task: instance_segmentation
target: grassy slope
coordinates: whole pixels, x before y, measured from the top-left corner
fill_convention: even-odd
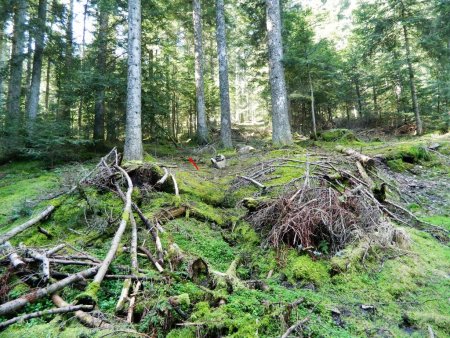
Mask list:
[[[204,333],[226,335],[232,337],[276,337],[298,318],[310,317],[304,333],[322,337],[378,336],[382,337],[425,336],[429,325],[440,338],[449,334],[450,318],[448,271],[450,267],[450,250],[426,233],[407,228],[413,242],[408,252],[373,252],[363,267],[360,262],[360,248],[356,245],[348,249],[339,258],[314,260],[286,248],[277,254],[274,250],[261,248],[260,239],[247,223],[238,220],[245,210],[232,207],[240,198],[250,196],[258,191],[253,186],[247,186],[232,193],[227,193],[230,181],[245,168],[265,158],[296,156],[302,159],[313,144],[306,142],[287,149],[265,149],[252,156],[238,156],[233,152],[228,152],[229,166],[224,172],[207,168],[208,155],[196,156],[202,171],[195,172],[188,162],[177,160],[180,165],[177,173],[181,194],[181,202],[193,205],[208,221],[202,221],[190,216],[168,222],[164,227],[168,230],[162,239],[166,248],[170,242],[176,242],[187,257],[199,256],[204,258],[214,270],[225,271],[236,256],[241,258],[242,263],[238,269],[238,276],[243,279],[263,278],[270,287],[268,291],[239,289],[227,296],[227,303],[219,307],[213,305],[213,299],[192,282],[186,281],[182,272],[168,285],[145,283],[145,290],[137,310],[142,311],[146,308],[168,311],[165,319],[155,311],[149,311],[136,328],[147,333],[149,326],[157,327],[160,336],[179,337],[195,337],[196,329],[191,327],[174,329],[168,334],[162,329],[167,321],[178,321],[179,317],[169,306],[167,297],[189,293],[189,301],[184,303],[183,308],[190,316],[189,321],[203,323],[199,330]],[[44,191],[55,187],[61,171],[47,171],[33,163],[20,163],[0,167],[0,172],[8,174],[0,180],[0,203],[4,204],[1,225],[11,218],[19,217],[14,225],[26,219],[26,213],[20,213],[25,199],[35,198]],[[114,228],[106,227],[103,233],[96,227],[86,227],[83,210],[87,202],[72,196],[43,226],[65,241],[102,258],[110,242]],[[100,336],[104,334],[86,329],[74,320],[66,321],[68,317],[58,316],[50,322],[51,318],[38,318],[23,324],[17,324],[0,333],[0,337],[44,336],[49,337],[73,337]],[[392,154],[394,160],[412,144],[394,143],[364,143],[350,140],[343,142],[371,154]],[[112,316],[122,285],[122,281],[107,281],[101,291],[99,306],[103,312]],[[99,212],[110,211],[120,215],[121,203],[111,195],[88,191],[90,202]],[[181,203],[168,194],[154,193],[143,201],[143,210],[149,215],[163,207]],[[27,245],[50,246],[54,244],[33,228],[11,240],[14,245],[24,241]],[[282,168],[272,174],[284,176],[266,183],[270,185],[282,184],[302,174],[302,168]],[[417,210],[431,222],[449,227],[449,210],[441,210],[438,215],[425,215],[425,211]],[[283,322],[284,304],[295,300],[304,296],[304,301],[291,315],[287,324]],[[28,290],[25,285],[14,279],[9,296],[14,298]],[[53,306],[48,300],[42,300],[25,308],[23,313]],[[61,294],[69,301],[73,300],[79,290],[67,289]],[[146,260],[141,258],[139,264],[151,275],[156,274]],[[319,141],[313,145],[330,150],[337,143]],[[175,158],[189,157],[186,152],[180,151],[171,158],[157,158],[170,163]],[[128,254],[119,252],[117,263],[129,264]],[[336,274],[332,273],[333,267],[347,265],[347,271]],[[140,231],[139,239],[151,243],[146,231]],[[374,312],[360,309],[362,304],[375,306]],[[147,149],[154,155],[160,153],[154,145]],[[266,278],[270,270],[275,271],[270,279]],[[444,143],[443,152],[448,151],[448,142]],[[341,316],[333,315],[332,311],[340,310]],[[422,144],[431,140],[423,139],[415,142]],[[129,242],[129,232],[122,242]],[[428,170],[433,174],[438,166]],[[438,163],[434,156],[431,163]],[[82,237],[72,230],[83,233]],[[0,229],[5,231],[10,225]]]

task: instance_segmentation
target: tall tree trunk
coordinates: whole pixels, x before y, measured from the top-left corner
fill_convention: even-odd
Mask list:
[[[417,94],[414,77],[414,72],[411,57],[410,44],[409,39],[408,30],[405,23],[403,23],[403,29],[405,46],[406,58],[408,68],[410,84],[412,101],[413,109],[415,116],[416,123],[417,129],[417,135],[422,135],[423,131],[423,127],[421,119],[420,114],[417,98]],[[401,15],[404,16],[404,8]]]
[[[98,39],[99,45],[97,58],[98,86],[96,94],[95,106],[94,131],[93,139],[98,142],[103,143],[105,136],[104,118],[105,104],[104,100],[105,98],[105,92],[104,77],[106,73],[107,38],[109,18],[109,14],[102,1],[99,5],[99,30]]]
[[[5,26],[3,21],[1,21],[0,24],[0,111],[2,110],[3,102],[3,87],[5,60],[6,42],[4,38],[5,36],[5,31],[4,33]]]
[[[216,0],[216,35],[218,55],[219,71],[220,100],[221,104],[221,142],[225,148],[232,148],[231,127],[230,102],[229,91],[228,68],[226,37],[225,17],[224,8],[224,0]]]
[[[142,130],[141,127],[141,0],[128,0],[128,73],[127,96],[126,129],[126,133],[124,155],[124,160],[143,160]]]
[[[80,67],[83,73],[84,69],[84,65],[85,49],[86,42],[85,40],[86,34],[86,24],[88,8],[88,1],[90,0],[87,0],[85,6],[84,4],[83,25],[82,39],[81,48],[81,52]],[[80,99],[78,109],[77,117],[78,137],[81,137],[82,123],[83,99],[83,95],[80,95]]]
[[[38,11],[38,18],[36,30],[35,43],[35,50],[33,60],[33,67],[29,98],[28,102],[27,113],[30,124],[29,132],[32,133],[33,131],[32,127],[37,116],[39,108],[39,103],[41,79],[42,68],[44,48],[45,26],[46,22],[47,4],[47,0],[39,0]]]
[[[208,141],[208,131],[206,119],[204,86],[203,63],[202,29],[201,16],[201,5],[200,0],[193,0],[193,15],[194,37],[195,70],[196,101],[197,111],[197,132],[198,142],[205,145]]]
[[[8,89],[7,106],[7,115],[6,124],[10,138],[13,144],[18,142],[19,124],[21,114],[20,107],[20,102],[22,79],[24,55],[24,49],[26,41],[25,37],[27,2],[27,0],[17,0],[14,5],[14,22],[12,48],[10,72],[10,76]]]
[[[313,138],[316,139],[317,137],[316,117],[315,110],[315,106],[314,93],[312,81],[310,72],[308,72],[309,83],[310,87],[311,104],[312,124]]]
[[[266,0],[266,20],[268,35],[269,69],[270,84],[271,90],[272,116],[272,126],[273,128],[272,139],[275,144],[283,145],[292,143],[292,138],[289,121],[287,95],[285,81],[284,71],[282,62],[283,56],[283,52],[281,32],[281,26],[280,5],[279,0]]]
[[[363,118],[364,115],[363,110],[363,106],[361,92],[360,87],[359,80],[357,77],[355,80],[355,87],[357,98],[358,109],[358,113],[360,118]]]
[[[63,75],[63,79],[60,88],[60,97],[61,103],[60,120],[66,132],[70,132],[71,126],[71,108],[73,101],[73,94],[71,90],[71,86],[73,57],[73,29],[74,7],[74,0],[70,0],[67,21],[66,33],[65,60]]]
[[[51,75],[50,77],[51,69],[51,60],[49,56],[47,59],[46,82],[45,99],[45,108],[48,113],[49,107],[50,87],[50,81]]]
[[[29,95],[31,79],[32,69],[32,65],[33,55],[32,51],[33,35],[31,31],[32,30],[29,30],[27,47],[26,60],[26,70],[25,83],[24,81],[22,92],[23,90],[25,98],[24,102],[26,103],[26,107],[29,100]]]

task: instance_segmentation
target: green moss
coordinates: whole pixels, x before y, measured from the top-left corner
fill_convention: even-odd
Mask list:
[[[340,141],[356,141],[357,139],[355,135],[351,130],[345,129],[332,129],[330,130],[322,131],[318,133],[317,134],[318,138],[322,140],[327,142]]]
[[[404,172],[404,171],[412,169],[414,166],[413,164],[404,162],[402,159],[396,159],[394,160],[388,160],[387,163],[388,167],[392,170],[398,172]]]
[[[100,289],[100,283],[96,282],[90,282],[83,293],[79,294],[76,298],[77,302],[81,304],[97,304],[98,302],[98,292]]]
[[[235,254],[230,246],[223,238],[219,229],[212,229],[209,224],[200,222],[194,219],[177,219],[170,222],[166,223],[165,228],[170,232],[173,239],[179,246],[183,252],[187,252],[198,257],[202,257],[216,269],[221,271],[225,271],[231,262],[235,258]],[[166,246],[169,240],[169,239],[163,235],[162,240]]]
[[[288,279],[293,283],[300,281],[310,282],[317,286],[320,286],[328,282],[330,278],[327,265],[322,261],[314,261],[308,256],[303,255],[299,256],[295,251],[291,250],[288,257],[288,261],[284,270],[283,270]]]
[[[200,201],[216,206],[220,205],[223,202],[225,189],[221,189],[220,182],[211,181],[209,178],[202,178],[187,172],[179,172],[177,176],[179,188],[181,194],[187,194],[191,196]]]
[[[422,217],[423,220],[436,225],[448,229],[446,230],[450,230],[450,218],[449,216],[440,215],[436,215],[432,216]]]

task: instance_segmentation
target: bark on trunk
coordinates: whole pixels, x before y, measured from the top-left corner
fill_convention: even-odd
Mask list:
[[[43,62],[44,44],[45,30],[47,6],[47,0],[39,0],[38,11],[38,22],[36,27],[37,31],[35,38],[35,50],[33,60],[33,66],[32,75],[28,105],[28,109],[27,113],[30,124],[29,132],[32,133],[33,132],[32,127],[37,116],[39,108],[40,89],[41,81],[42,66]]]
[[[275,144],[283,145],[292,143],[292,138],[289,120],[287,96],[283,64],[282,65],[283,53],[281,30],[281,21],[279,0],[266,0],[266,13],[268,37],[269,67],[269,72],[271,92],[272,114],[272,129],[273,127],[272,139]]]
[[[107,39],[109,16],[106,7],[100,3],[99,6],[99,32],[98,36],[99,48],[97,62],[98,82],[99,82],[96,95],[95,107],[94,130],[94,136],[93,134],[94,141],[103,142],[105,137],[104,117],[105,113],[105,93],[104,76],[106,75]]]
[[[311,101],[311,108],[312,118],[313,136],[315,140],[317,137],[316,117],[315,114],[315,108],[314,93],[312,81],[310,72],[308,73],[310,89]]]
[[[66,35],[66,41],[64,69],[64,76],[60,88],[61,109],[59,118],[63,127],[68,134],[71,128],[71,108],[73,101],[73,96],[71,84],[72,74],[73,54],[74,50],[73,43],[73,30],[74,8],[74,0],[70,0],[67,20]]]
[[[142,131],[141,126],[141,0],[129,0],[128,5],[128,74],[127,97],[126,132],[124,155],[124,161],[135,160],[141,161],[143,158]]]
[[[221,142],[225,148],[232,148],[231,126],[230,103],[229,91],[228,68],[226,37],[225,15],[224,4],[224,0],[216,0],[216,19],[217,31],[216,35],[218,55],[219,71],[220,100],[221,104]]]
[[[25,58],[24,49],[26,41],[25,36],[27,3],[29,2],[25,0],[16,0],[14,8],[14,24],[10,73],[7,102],[7,114],[6,125],[13,144],[17,142],[17,138],[19,133],[20,109],[20,102],[23,67],[23,62]]]
[[[421,119],[420,114],[417,98],[417,93],[415,83],[413,65],[412,65],[410,45],[408,31],[406,24],[403,23],[403,28],[405,47],[407,66],[408,64],[409,79],[410,83],[411,93],[413,109],[415,116],[416,123],[417,129],[417,135],[422,135],[423,131],[423,127]]]
[[[193,15],[194,37],[195,70],[196,101],[197,111],[197,130],[198,142],[205,145],[208,141],[208,132],[206,118],[205,103],[203,65],[203,57],[202,34],[201,11],[201,5],[200,0],[193,0]]]

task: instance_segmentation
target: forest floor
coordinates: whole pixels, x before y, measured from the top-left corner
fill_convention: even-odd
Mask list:
[[[277,248],[270,246],[266,238],[248,222],[242,200],[249,197],[264,201],[276,198],[285,193],[289,184],[303,177],[310,161],[331,161],[346,156],[334,150],[337,144],[381,160],[376,162],[377,178],[388,183],[388,195],[420,219],[450,231],[450,136],[446,135],[378,139],[365,135],[358,140],[344,131],[323,133],[318,141],[298,140],[291,147],[273,148],[267,141],[245,140],[256,150],[245,154],[232,150],[222,151],[211,146],[202,148],[186,146],[177,149],[171,145],[151,143],[145,145],[146,161],[166,165],[175,176],[179,186],[180,197],[176,198],[173,193],[144,189],[133,193],[146,217],[163,217],[165,211],[184,206],[190,210],[181,217],[164,220],[161,240],[165,249],[176,243],[185,259],[178,261],[170,258],[164,269],[171,270],[162,283],[160,275],[146,257],[138,256],[139,266],[151,280],[146,280],[138,294],[134,323],[129,325],[115,310],[124,280],[105,280],[99,292],[97,315],[116,325],[114,330],[85,328],[71,315],[46,316],[11,325],[0,333],[0,337],[76,337],[135,336],[126,330],[135,330],[151,337],[279,337],[292,325],[300,320],[304,321],[291,336],[334,337],[450,337],[450,251],[447,240],[403,223],[394,226],[404,230],[410,240],[404,247],[371,245],[360,238],[334,253],[326,242],[311,249],[280,244]],[[41,226],[55,236],[50,239],[33,227],[11,238],[11,244],[43,249],[66,243],[101,260],[109,249],[123,205],[122,201],[111,192],[85,187],[83,196],[72,194]],[[28,219],[51,203],[54,194],[69,187],[98,162],[100,156],[82,164],[75,163],[49,168],[46,163],[35,161],[16,162],[0,166],[0,235]],[[233,288],[220,289],[192,280],[187,263],[199,257],[207,264],[209,271],[232,274]],[[0,269],[2,303],[30,292],[30,286],[3,263]],[[250,174],[262,164],[283,158],[298,161],[299,165],[279,165],[256,179],[267,188],[263,189],[237,176]],[[55,307],[49,298],[42,298],[26,306],[13,316]],[[129,253],[120,247],[110,273],[118,272],[118,265],[130,265]],[[67,302],[72,302],[83,289],[82,283],[64,289],[60,294]],[[139,245],[145,245],[153,252],[154,246],[148,231],[140,225],[138,233]],[[210,164],[210,157],[222,153],[228,161],[225,169],[215,169]],[[58,271],[69,273],[80,271],[82,267],[64,266]],[[128,227],[121,241],[128,247],[131,235]],[[260,281],[263,287],[247,287],[249,281]],[[189,162],[190,157],[197,163],[199,171]]]

